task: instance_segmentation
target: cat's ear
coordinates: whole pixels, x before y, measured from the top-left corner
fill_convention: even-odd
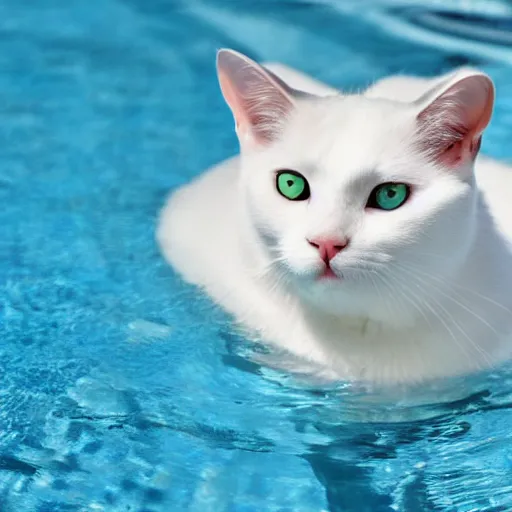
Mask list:
[[[466,69],[455,74],[443,81],[416,102],[419,111],[417,115],[418,139],[421,149],[437,162],[452,167],[473,161],[479,150],[483,131],[487,126],[491,118],[494,100],[494,85],[490,78],[486,75],[477,71]]]
[[[223,95],[235,118],[237,135],[242,146],[266,145],[272,142],[278,134],[283,123],[294,106],[293,90],[272,73],[245,56],[232,50],[223,49],[217,53],[217,71],[220,85]]]

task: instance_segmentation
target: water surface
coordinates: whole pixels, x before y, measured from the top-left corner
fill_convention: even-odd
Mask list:
[[[351,386],[313,387],[253,362],[257,349],[235,335],[226,315],[178,278],[163,261],[154,242],[155,218],[169,191],[237,150],[231,116],[218,91],[214,65],[216,48],[230,46],[261,60],[283,61],[338,87],[356,90],[387,74],[401,72],[433,75],[463,64],[477,65],[494,78],[498,93],[495,117],[482,149],[496,158],[511,158],[512,80],[510,36],[511,6],[505,2],[324,2],[253,0],[104,0],[100,2],[80,0],[0,0],[0,328],[0,509],[7,512],[108,511],[166,512],[173,511],[408,511],[512,511],[511,374],[507,369],[471,381],[452,383],[439,391],[428,389],[396,394],[381,405]]]

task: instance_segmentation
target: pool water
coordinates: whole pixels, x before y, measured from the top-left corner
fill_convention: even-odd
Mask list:
[[[344,383],[320,387],[257,363],[264,349],[239,338],[226,315],[193,288],[182,283],[162,259],[153,238],[157,214],[169,191],[238,150],[230,115],[218,90],[214,66],[216,48],[230,46],[260,60],[282,61],[338,87],[355,90],[386,74],[402,72],[432,75],[465,63],[478,66],[494,78],[498,93],[495,116],[483,145],[483,152],[502,159],[512,158],[512,5],[497,1],[412,1],[187,0],[0,0],[0,369],[0,508],[2,512],[134,511],[138,512],[367,511],[505,512],[512,510],[512,368],[505,368],[483,375],[414,390],[365,390]]]

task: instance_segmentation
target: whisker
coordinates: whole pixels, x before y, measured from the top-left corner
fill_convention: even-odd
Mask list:
[[[394,277],[397,285],[398,285],[397,291],[418,311],[425,320],[431,329],[433,329],[430,319],[425,312],[421,306],[422,302],[420,300],[416,295],[408,293],[408,287],[404,285],[399,276],[393,274],[392,277]]]
[[[512,312],[509,308],[504,305],[481,293],[471,288],[463,286],[459,284],[454,282],[448,278],[441,278],[433,275],[424,271],[417,265],[415,265],[410,262],[406,263],[403,262],[399,264],[403,267],[409,267],[410,271],[416,272],[437,282],[443,285],[449,284],[452,289],[457,288],[462,291],[471,293],[485,301],[498,307],[511,314]]]
[[[382,280],[382,276],[381,276],[377,273],[370,273],[369,275],[374,286],[378,294],[381,301],[384,302],[391,316],[393,316],[394,313],[389,305],[389,301],[385,301],[380,288],[377,284],[375,277],[380,278],[381,282]],[[384,281],[384,285],[386,284]]]
[[[492,366],[492,361],[490,358],[488,353],[469,336],[462,326],[458,323],[450,312],[434,297],[430,295],[430,298],[446,316],[460,333],[465,337],[473,348],[484,360],[488,365]],[[424,286],[429,286],[429,283],[419,277],[412,272],[408,272],[409,277],[412,279],[414,285],[418,287],[418,283]],[[394,266],[400,270],[405,271],[406,269],[402,268],[398,265]],[[486,321],[485,324],[496,332]],[[448,295],[444,295],[448,298],[451,299]],[[469,308],[468,312],[472,312]],[[439,289],[437,291],[441,293]]]
[[[377,274],[377,278],[383,283],[385,287],[389,289],[389,293],[388,300],[385,300],[386,306],[391,302],[398,304],[398,300],[396,296],[393,292],[394,291],[393,287],[393,283],[394,282],[390,281],[391,277],[392,276],[388,276],[381,274]],[[391,307],[387,306],[391,317],[396,316],[397,312],[392,310]],[[390,278],[388,281],[387,277]],[[399,309],[401,308],[396,308]]]

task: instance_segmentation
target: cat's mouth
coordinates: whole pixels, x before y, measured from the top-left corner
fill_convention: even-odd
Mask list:
[[[318,277],[318,280],[337,280],[341,279],[341,276],[338,276],[332,269],[329,264],[328,265],[327,263],[322,272]]]

